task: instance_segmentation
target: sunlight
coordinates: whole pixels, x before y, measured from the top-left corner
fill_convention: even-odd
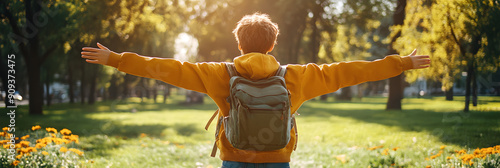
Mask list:
[[[193,36],[183,32],[178,35],[175,41],[174,48],[175,46],[175,53],[174,58],[181,61],[195,61],[196,59],[197,54],[198,50],[198,40],[194,37]]]

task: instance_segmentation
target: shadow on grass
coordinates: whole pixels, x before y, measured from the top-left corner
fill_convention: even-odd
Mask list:
[[[468,113],[463,113],[462,111],[448,112],[438,112],[430,110],[414,110],[390,111],[380,110],[380,107],[370,108],[370,106],[377,105],[381,103],[361,102],[352,103],[353,109],[345,108],[336,108],[334,106],[350,102],[322,102],[316,101],[314,105],[306,104],[299,110],[301,114],[300,118],[315,120],[328,120],[332,116],[351,118],[363,122],[380,124],[381,125],[398,127],[406,131],[411,131],[420,132],[425,131],[434,136],[439,138],[442,142],[454,144],[465,147],[476,148],[490,147],[500,144],[500,111],[491,111],[487,112],[475,111]],[[497,100],[483,101],[481,103],[497,102]],[[414,104],[424,104],[419,102]]]

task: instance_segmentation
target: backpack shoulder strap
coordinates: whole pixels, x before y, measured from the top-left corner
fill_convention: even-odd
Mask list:
[[[293,149],[295,151],[297,147],[298,141],[298,135],[297,124],[295,118],[295,114],[292,118],[293,126],[295,134],[295,139],[296,137],[295,141],[295,145]]]
[[[216,144],[219,139],[218,138],[219,131],[221,126],[223,117],[221,116],[217,117],[219,118],[218,121],[216,129],[214,145],[210,156],[213,157],[215,157],[217,150],[217,146]],[[208,130],[208,128],[213,120],[219,113],[219,109],[217,110],[216,110],[210,119],[207,123],[205,127],[206,130]]]
[[[207,123],[205,127],[205,130],[208,130],[209,127],[214,118],[219,114],[219,109],[217,109]]]
[[[239,76],[239,74],[236,69],[234,65],[234,63],[225,62],[227,63],[225,63],[227,71],[230,77],[237,76]]]
[[[284,77],[286,73],[287,69],[287,67],[285,64],[284,66],[280,66],[276,72],[275,76],[279,76]]]

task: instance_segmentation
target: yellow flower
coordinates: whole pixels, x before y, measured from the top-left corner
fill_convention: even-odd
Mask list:
[[[176,144],[175,144],[177,148],[183,149],[184,148],[186,147],[184,145]]]
[[[455,151],[458,155],[465,154],[466,154],[466,150],[463,149],[459,151]]]
[[[37,143],[35,146],[35,148],[41,149],[42,148],[46,146],[46,144],[42,143]]]
[[[78,144],[79,142],[78,138],[80,137],[77,135],[72,135],[69,137],[69,141],[70,140]]]
[[[26,135],[22,137],[21,136],[21,140],[25,140],[30,137],[30,135]]]
[[[54,144],[55,143],[59,145],[63,143],[62,142],[59,138],[55,138],[54,140]]]
[[[141,133],[140,136],[142,138],[146,137],[148,136],[144,133]]]
[[[65,147],[61,147],[60,149],[61,150],[59,151],[64,153],[68,151],[69,150]]]
[[[28,141],[20,141],[19,144],[23,147],[29,147],[30,142]]]
[[[74,148],[70,148],[69,151],[71,151],[81,156],[85,153],[79,150]]]
[[[44,155],[48,155],[49,153],[45,151],[42,151],[43,156]]]
[[[23,153],[28,153],[29,151],[29,149],[27,148],[22,148],[17,150],[20,151]]]
[[[57,133],[57,129],[49,127],[45,129],[47,130],[45,131],[50,132]]]
[[[342,162],[343,163],[347,162],[346,161],[346,155],[338,155],[337,154],[336,159]]]
[[[388,155],[388,153],[389,149],[387,148],[383,150],[382,155]]]
[[[28,148],[28,152],[37,152],[37,149],[34,147],[28,147],[27,150]]]
[[[400,148],[398,147],[393,148],[394,151],[396,151]]]
[[[16,159],[13,163],[12,161],[12,165],[17,166],[19,162],[20,163],[21,162],[17,160]]]
[[[65,128],[61,130],[60,133],[64,135],[70,135],[72,132],[68,129]]]
[[[429,165],[424,168],[431,168],[431,166]]]
[[[443,145],[439,148],[442,150],[447,146],[445,145]]]
[[[377,146],[369,148],[368,150],[374,150],[380,148],[384,147],[383,146],[382,144],[381,146]]]
[[[452,159],[452,158],[448,156],[446,159],[448,160]]]
[[[32,126],[32,131],[34,131],[42,128],[40,127],[42,126],[37,125],[36,126]]]
[[[8,131],[9,129],[9,127],[5,127],[1,129],[4,131]]]
[[[21,159],[23,155],[21,154],[20,154],[16,156],[17,159]]]

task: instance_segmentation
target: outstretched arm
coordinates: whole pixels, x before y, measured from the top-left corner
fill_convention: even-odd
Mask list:
[[[406,56],[393,55],[374,61],[362,61],[340,62],[328,64],[316,65],[318,64],[296,65],[288,65],[286,77],[287,79],[287,85],[292,85],[300,88],[300,93],[292,93],[290,94],[302,95],[301,99],[306,100],[325,94],[333,92],[341,88],[354,85],[365,82],[381,80],[389,78],[400,74],[404,71],[414,69],[420,69],[430,67],[430,60],[428,55],[416,55],[418,50],[414,50],[410,55]]]
[[[110,50],[97,42],[98,48],[86,47],[82,48],[81,57],[85,59],[87,63],[100,64],[114,67],[121,71],[133,75],[160,80],[167,83],[190,90],[192,90],[203,93],[207,93],[212,90],[206,89],[209,88],[221,86],[222,84],[216,82],[225,81],[228,77],[224,63],[194,63],[184,62],[174,59],[143,56],[129,52],[117,53]]]

